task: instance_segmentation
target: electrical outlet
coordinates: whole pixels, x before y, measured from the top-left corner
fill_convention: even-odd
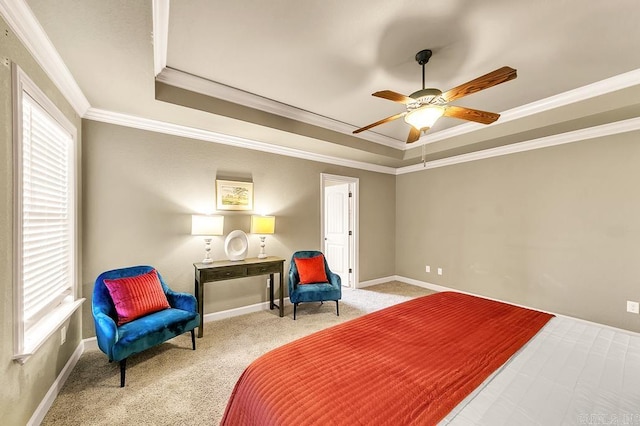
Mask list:
[[[632,301],[627,301],[627,312],[638,314],[640,313],[640,305],[638,302]]]
[[[66,326],[62,326],[61,331],[61,341],[60,345],[63,345],[66,341],[66,333],[67,331]]]
[[[438,268],[437,271],[438,275],[443,275],[443,270],[442,268]]]
[[[425,268],[425,272],[430,273],[431,271],[431,269],[429,265],[426,265]]]

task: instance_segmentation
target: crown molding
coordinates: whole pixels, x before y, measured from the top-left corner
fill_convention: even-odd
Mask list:
[[[412,145],[412,148],[430,143],[463,135],[490,126],[495,126],[560,107],[610,93],[637,85],[640,80],[640,69],[637,69],[602,80],[521,106],[513,108],[502,113],[499,120],[489,125],[485,125],[477,123],[468,123],[452,127],[432,134],[428,134]]]
[[[400,168],[396,168],[340,158],[321,154],[316,154],[292,148],[279,146],[253,140],[161,121],[142,117],[94,108],[90,108],[83,118],[96,121],[128,127],[221,144],[302,159],[387,174],[398,175],[406,174],[473,161],[549,147],[640,130],[640,117],[620,121],[536,139],[470,153]]]
[[[161,73],[166,66],[167,62],[168,34],[169,20],[169,14],[170,4],[169,0],[153,0],[152,4],[153,22],[153,31],[154,61],[154,77]]]
[[[280,146],[202,129],[198,129],[190,127],[132,115],[120,113],[94,108],[90,108],[83,118],[91,120],[177,136],[211,142],[292,157],[375,172],[387,174],[396,174],[396,168],[383,166],[321,154],[316,154],[292,148]]]
[[[220,99],[305,123],[381,144],[397,149],[404,150],[406,144],[402,141],[376,133],[370,132],[366,138],[352,133],[358,127],[342,122],[257,95],[172,68],[164,68],[156,78],[158,82]]]
[[[90,107],[90,104],[52,43],[24,0],[0,0],[0,12],[18,38],[57,87],[79,116],[83,116]]]
[[[559,134],[553,135],[518,143],[460,155],[406,167],[396,169],[396,175],[411,173],[441,167],[473,161],[543,148],[586,140],[623,133],[631,132],[640,130],[640,117],[625,120]]]
[[[331,119],[231,87],[174,69],[166,68],[157,77],[158,81],[181,88],[246,106],[346,134],[350,134],[356,127]],[[640,80],[640,69],[637,69],[521,106],[502,112],[499,120],[488,126],[498,126],[505,123],[603,95],[637,85]],[[463,135],[487,127],[487,125],[476,123],[466,123],[424,136],[418,141],[410,146],[403,142],[383,135],[369,132],[366,140],[389,146],[397,149],[406,150],[430,143]]]

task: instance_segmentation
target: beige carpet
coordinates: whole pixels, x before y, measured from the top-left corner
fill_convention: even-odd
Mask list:
[[[219,321],[204,323],[204,337],[196,341],[197,351],[191,350],[190,334],[185,334],[128,359],[126,388],[119,388],[119,363],[108,363],[106,356],[97,349],[83,354],[42,423],[48,425],[218,425],[230,394],[237,379],[250,362],[271,349],[316,331],[409,299],[431,293],[431,291],[399,282],[392,282],[357,290],[344,289],[339,318],[335,314],[335,303],[301,304],[298,308],[297,320],[293,321],[292,306],[285,307],[285,318],[278,317],[277,310],[259,312]]]

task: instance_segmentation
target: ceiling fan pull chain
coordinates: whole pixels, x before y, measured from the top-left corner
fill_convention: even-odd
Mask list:
[[[422,146],[422,157],[423,167],[426,168],[426,161],[425,157],[426,151],[426,146],[424,143]]]

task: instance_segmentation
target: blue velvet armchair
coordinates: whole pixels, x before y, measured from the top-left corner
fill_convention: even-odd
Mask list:
[[[93,292],[92,309],[98,346],[108,357],[109,361],[120,362],[120,369],[121,387],[125,386],[126,360],[130,356],[162,343],[185,332],[191,331],[192,349],[196,350],[194,329],[199,325],[199,316],[195,297],[191,294],[175,292],[170,289],[159,274],[157,274],[170,307],[144,316],[118,326],[118,317],[115,306],[105,280],[123,278],[134,277],[151,272],[155,269],[150,266],[135,266],[104,272],[96,279]]]
[[[300,284],[300,277],[298,269],[295,262],[295,258],[310,258],[322,255],[321,251],[298,251],[293,254],[290,264],[288,287],[290,300],[294,307],[294,321],[296,318],[297,307],[299,303],[306,302],[313,302],[336,301],[336,313],[339,317],[339,301],[341,298],[341,281],[340,276],[332,272],[329,267],[325,257],[324,262],[324,266],[326,275],[328,282],[321,282],[306,284]]]

